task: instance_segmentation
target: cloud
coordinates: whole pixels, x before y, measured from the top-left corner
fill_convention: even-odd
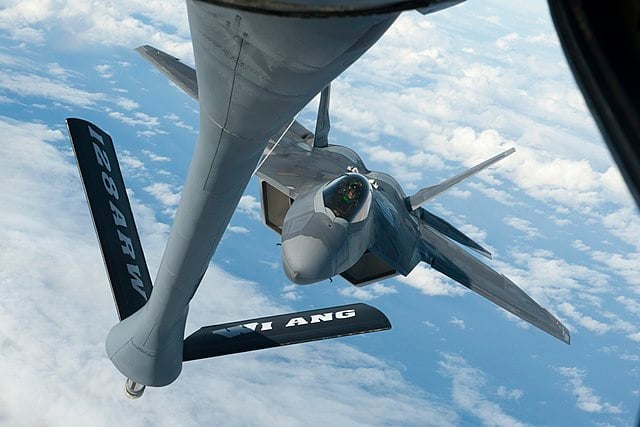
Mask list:
[[[626,336],[631,340],[636,342],[640,342],[640,332],[635,332],[637,333],[633,333]]]
[[[175,423],[186,426],[201,425],[203,420],[224,419],[233,425],[271,424],[276,425],[373,424],[381,423],[392,425],[422,424],[426,420],[435,425],[450,425],[459,422],[455,411],[406,382],[398,370],[375,358],[339,342],[309,344],[185,364],[181,378],[167,388],[152,388],[133,406],[122,395],[123,379],[104,355],[104,338],[116,319],[111,295],[76,169],[69,157],[50,144],[63,138],[61,133],[40,124],[26,123],[0,118],[0,129],[7,140],[0,147],[0,180],[13,183],[0,196],[3,212],[0,222],[5,238],[0,246],[0,257],[4,260],[0,275],[0,284],[6,295],[0,302],[0,374],[4,380],[0,384],[0,405],[3,421],[13,425],[68,425],[88,416],[96,426],[126,423],[135,426]],[[191,305],[188,331],[206,324],[279,312],[288,308],[277,305],[259,293],[257,285],[231,276],[212,265]],[[152,272],[156,270],[169,227],[156,221],[153,210],[133,198],[133,207]],[[33,388],[38,388],[38,411],[33,410]],[[239,399],[220,399],[232,393]],[[314,411],[308,411],[308,402],[314,402]]]
[[[284,285],[281,292],[280,296],[284,299],[290,301],[296,301],[301,299],[301,294],[297,291],[299,290],[298,285],[291,283],[287,283],[289,284]]]
[[[590,252],[592,259],[608,267],[611,272],[621,277],[629,284],[633,286],[632,290],[636,293],[640,293],[640,267],[640,252],[631,252],[626,254],[606,252],[604,251],[595,250]]]
[[[73,0],[51,0],[25,1],[9,0],[0,11],[0,28],[8,32],[15,39],[29,43],[56,42],[64,44],[67,49],[79,49],[85,46],[107,45],[131,48],[147,43],[186,59],[193,61],[185,3],[177,0],[169,0],[165,2],[136,0],[125,2],[118,2],[116,7],[110,4],[97,4],[88,7]]]
[[[636,316],[640,316],[640,302],[634,299],[625,297],[626,296],[619,296],[614,299],[619,303],[622,304],[628,311],[636,315]]]
[[[559,367],[555,369],[563,376],[569,379],[569,383],[568,387],[571,388],[571,393],[576,396],[577,400],[576,404],[579,410],[591,413],[603,413],[618,414],[622,413],[621,407],[602,401],[602,398],[596,395],[593,389],[584,385],[584,378],[586,375],[586,371],[575,367]]]
[[[228,229],[229,232],[236,234],[247,234],[251,231],[250,230],[244,227],[238,226],[229,226]]]
[[[169,120],[177,127],[185,129],[190,131],[193,132],[194,130],[193,126],[187,124],[183,121],[181,120],[179,116],[174,113],[170,113],[162,117]]]
[[[123,166],[125,173],[132,173],[136,170],[140,170],[142,171],[146,170],[143,162],[133,155],[127,150],[123,150],[118,157],[119,164]]]
[[[509,262],[496,259],[492,263],[496,269],[511,279],[543,306],[547,307],[577,298],[593,302],[593,297],[610,291],[609,276],[597,270],[578,264],[569,262],[548,251],[537,250],[527,251],[514,250],[510,252]]]
[[[515,229],[524,233],[527,239],[532,239],[540,236],[538,229],[530,222],[524,219],[515,217],[508,217],[503,219],[503,222],[507,225]]]
[[[488,197],[506,206],[512,207],[518,204],[515,199],[512,195],[504,191],[495,188],[487,187],[480,183],[472,183],[474,182],[468,184],[469,187],[474,189],[478,191]]]
[[[563,303],[558,305],[558,309],[565,315],[569,317],[577,322],[586,329],[599,335],[601,335],[611,330],[611,326],[603,322],[601,322],[579,312],[572,304],[568,303]]]
[[[106,64],[99,64],[94,67],[95,71],[97,71],[100,77],[107,79],[109,79],[113,77],[112,68],[110,65]]]
[[[452,316],[452,318],[447,322],[450,324],[460,329],[466,329],[465,323],[464,320],[460,319],[459,320],[456,316]]]
[[[388,286],[378,282],[361,287],[350,285],[343,287],[338,290],[338,293],[346,297],[367,301],[370,301],[379,297],[397,293],[397,291],[394,286]]]
[[[442,275],[442,274],[422,264],[418,264],[410,274],[406,277],[400,276],[397,280],[418,290],[426,295],[433,296],[460,296],[468,292],[465,288]]]
[[[49,78],[30,73],[18,73],[10,69],[0,70],[0,90],[11,93],[15,96],[23,98],[26,97],[39,97],[71,105],[82,107],[89,107],[93,106],[97,103],[106,99],[106,95],[102,93],[85,91],[71,86],[68,82],[53,80]]]
[[[244,214],[249,216],[254,219],[259,220],[261,219],[261,208],[260,204],[254,196],[248,195],[243,195],[239,201],[237,209]]]
[[[426,320],[422,322],[427,328],[432,329],[436,331],[439,331],[439,327],[433,323],[429,321]]]
[[[148,150],[142,150],[142,153],[149,158],[149,160],[156,162],[170,162],[171,158],[169,157],[157,155],[157,154],[152,152]]]
[[[148,115],[142,112],[135,112],[131,115],[127,115],[121,112],[111,111],[107,114],[111,117],[119,120],[124,123],[131,126],[144,126],[150,128],[157,128],[159,125],[159,119],[156,117]],[[158,130],[154,129],[154,132],[158,132]]]
[[[163,204],[168,207],[173,207],[177,206],[180,200],[181,194],[173,185],[167,183],[157,182],[143,188],[146,192],[152,195],[157,200]]]
[[[514,33],[507,34],[507,35],[496,40],[495,44],[499,49],[503,49],[503,50],[512,48],[511,47],[511,42],[516,41],[520,38],[517,33],[513,32]]]
[[[500,397],[504,399],[515,400],[519,400],[524,394],[523,390],[519,389],[508,389],[504,386],[499,386],[496,393]]]
[[[405,184],[409,188],[415,188],[417,184],[422,184],[422,170],[441,170],[445,167],[444,163],[438,155],[421,151],[416,151],[412,154],[408,155],[402,151],[392,150],[386,147],[380,145],[360,144],[360,153],[368,156],[368,161],[383,164],[391,168],[391,174],[397,179]]]
[[[374,140],[392,139],[393,144],[367,144],[371,152],[379,151],[381,160],[394,168],[417,150],[445,162],[460,162],[467,166],[512,146],[518,151],[495,168],[495,174],[507,179],[533,198],[548,204],[574,208],[599,207],[608,202],[630,207],[628,192],[600,141],[594,122],[566,66],[553,27],[542,19],[535,23],[521,15],[524,8],[500,12],[507,23],[487,28],[483,38],[471,33],[458,34],[455,43],[448,37],[450,25],[462,22],[477,22],[477,14],[463,8],[432,16],[428,23],[420,16],[403,14],[380,42],[355,66],[336,81],[333,108],[338,128],[353,135]],[[514,15],[527,23],[526,30],[513,19]],[[510,202],[493,191],[486,191],[503,202]],[[415,172],[405,166],[405,172]]]
[[[123,108],[129,111],[134,109],[138,109],[140,105],[136,102],[130,99],[122,97],[118,97],[116,101],[116,104],[122,108]]]
[[[486,398],[486,376],[482,371],[469,365],[467,361],[459,355],[450,353],[442,353],[442,359],[438,362],[440,374],[451,379],[452,383],[451,391],[453,402],[461,409],[477,419],[483,424],[489,426],[523,426],[526,425],[513,417],[509,415],[497,404]]]

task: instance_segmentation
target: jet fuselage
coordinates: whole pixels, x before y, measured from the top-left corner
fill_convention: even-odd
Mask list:
[[[403,239],[408,244],[417,234],[417,222],[411,219],[412,215],[405,206],[405,196],[396,181],[388,175],[377,173],[378,179],[374,180],[358,173],[346,173],[299,197],[292,205],[284,218],[281,249],[283,269],[290,280],[298,284],[311,284],[337,275],[351,268],[378,239],[382,237],[375,232],[378,227],[394,231],[392,240],[385,232],[385,245],[398,253],[403,246],[396,239]]]

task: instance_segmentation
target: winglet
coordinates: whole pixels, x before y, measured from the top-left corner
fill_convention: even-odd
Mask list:
[[[135,223],[113,142],[109,135],[92,123],[81,119],[67,118],[66,122],[88,203],[110,282],[119,317],[121,321],[136,312],[146,303],[152,292],[152,283]]]
[[[363,303],[353,304],[278,315],[204,327],[195,332],[185,339],[184,346],[183,360],[187,361],[294,344],[392,329],[387,317],[380,310]]]
[[[510,155],[515,152],[515,148],[511,148],[463,172],[436,185],[424,188],[413,195],[407,198],[408,204],[412,211],[416,209],[429,200],[440,194],[469,177],[475,174]]]

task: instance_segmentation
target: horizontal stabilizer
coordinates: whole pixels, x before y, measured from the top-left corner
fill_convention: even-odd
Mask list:
[[[179,59],[148,45],[137,47],[136,51],[146,59],[180,88],[194,99],[198,100],[198,87],[195,69],[179,61]]]
[[[431,267],[470,289],[525,321],[566,343],[570,344],[570,335],[568,329],[554,316],[534,300],[514,283],[453,243],[428,226],[422,225],[420,229],[423,260],[431,265]]]
[[[95,228],[101,248],[120,320],[127,318],[145,304],[152,292],[152,284],[128,198],[112,139],[109,135],[91,123],[80,119],[68,118],[66,122]]]
[[[409,197],[409,203],[412,211],[414,210],[426,202],[473,175],[512,154],[516,150],[512,148],[491,158],[471,168],[456,176],[443,181],[439,184],[421,189],[415,194]]]
[[[187,337],[184,342],[183,360],[187,361],[257,350],[300,343],[391,329],[391,325],[386,316],[375,308],[365,304],[358,303],[347,305],[271,316],[204,327]]]
[[[419,209],[420,219],[437,231],[458,243],[474,250],[484,256],[490,259],[492,258],[491,253],[452,225],[443,219],[422,208]]]

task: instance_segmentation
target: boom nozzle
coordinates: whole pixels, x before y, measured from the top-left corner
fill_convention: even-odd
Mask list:
[[[138,383],[128,378],[125,383],[125,388],[124,388],[126,396],[131,399],[137,399],[141,397],[146,387],[145,385]]]

